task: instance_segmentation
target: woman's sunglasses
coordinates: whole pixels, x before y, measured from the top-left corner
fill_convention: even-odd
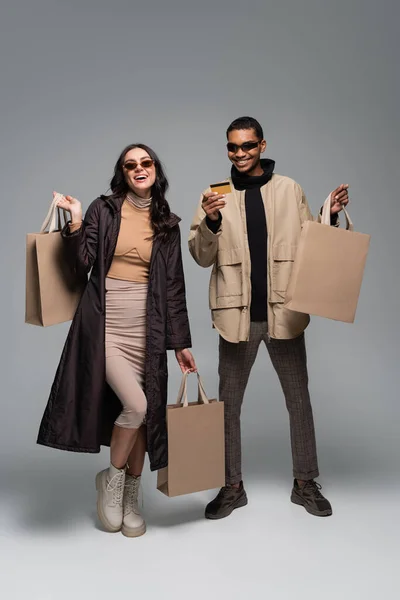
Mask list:
[[[242,151],[247,152],[254,149],[259,145],[260,141],[256,141],[258,142],[244,142],[243,144],[239,145],[230,142],[226,145],[228,152],[233,153],[237,153],[239,149],[242,149]]]
[[[153,160],[149,158],[150,159],[144,159],[138,163],[139,162],[134,161],[130,161],[126,162],[123,166],[126,170],[130,171],[134,170],[138,167],[139,163],[142,168],[149,168],[153,166],[154,165],[154,161]]]

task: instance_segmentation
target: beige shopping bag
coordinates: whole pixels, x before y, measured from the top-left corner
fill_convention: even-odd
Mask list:
[[[224,425],[224,407],[222,402],[207,399],[201,379],[198,375],[198,401],[189,404],[187,394],[187,372],[183,377],[176,404],[167,406],[168,450],[168,467],[159,471],[158,476],[157,487],[161,492],[170,497],[217,488],[225,484]]]
[[[61,235],[61,211],[57,208],[58,194],[53,200],[48,213],[39,233],[33,233],[27,234],[26,243],[26,299],[25,322],[31,324],[42,326],[48,326],[71,320],[74,315],[87,279],[83,277],[78,278],[68,263],[66,251]]]
[[[355,232],[352,222],[347,211],[343,210],[346,221],[346,230],[330,226],[330,197],[328,197],[323,208],[321,223],[309,221],[304,223],[291,275],[285,299],[285,305],[288,309],[336,320],[350,323],[354,322],[371,235]]]

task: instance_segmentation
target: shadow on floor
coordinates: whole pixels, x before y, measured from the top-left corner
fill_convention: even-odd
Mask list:
[[[0,466],[0,507],[6,527],[40,533],[48,531],[73,531],[82,524],[100,529],[96,514],[95,474],[98,469],[98,460],[65,454],[50,459],[32,456],[25,460],[15,459],[15,465]],[[376,446],[360,445],[355,444],[350,435],[342,436],[342,443],[338,443],[336,436],[322,436],[318,445],[321,480],[324,484],[347,481],[379,484],[380,481],[393,482],[400,480],[399,464],[395,463],[395,456],[390,459],[383,451],[379,453]],[[261,435],[243,438],[243,477],[246,484],[276,482],[291,488],[292,472],[290,442],[287,431],[276,431]],[[144,513],[149,526],[164,527],[175,527],[203,520],[205,505],[215,496],[215,491],[169,499],[156,490],[156,477],[154,473],[149,474],[147,465],[144,477]]]
[[[54,463],[47,465],[42,462],[37,465],[31,462],[28,467],[20,466],[10,469],[1,469],[0,506],[4,515],[9,515],[6,520],[11,519],[15,522],[6,524],[13,530],[18,529],[39,533],[55,531],[72,531],[82,524],[91,525],[101,531],[101,524],[97,521],[95,479],[96,469],[91,465],[81,468],[68,469],[56,467]],[[154,477],[147,472],[144,476],[144,504],[143,511],[149,526],[172,527],[202,520],[204,516],[204,509],[207,499],[202,500],[201,495],[193,495],[172,499],[167,498],[155,489]]]

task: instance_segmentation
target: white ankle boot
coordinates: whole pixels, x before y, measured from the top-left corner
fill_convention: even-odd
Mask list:
[[[96,477],[96,488],[98,493],[97,504],[97,511],[98,517],[106,531],[111,532],[117,532],[121,530],[123,518],[123,500],[125,480],[125,469],[117,469],[112,465],[108,468],[98,473]]]
[[[123,516],[122,533],[128,537],[137,537],[143,535],[146,531],[146,524],[140,512],[138,504],[138,497],[141,477],[135,477],[130,475],[126,475],[125,488],[123,502]]]

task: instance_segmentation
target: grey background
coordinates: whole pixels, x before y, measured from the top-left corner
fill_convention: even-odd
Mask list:
[[[182,2],[173,1],[15,0],[0,3],[0,94],[2,210],[1,379],[0,458],[3,538],[13,542],[8,533],[18,527],[31,539],[50,523],[55,526],[77,522],[90,499],[84,490],[92,484],[92,474],[108,461],[106,451],[99,457],[67,454],[35,446],[36,434],[69,325],[44,329],[24,325],[25,233],[39,230],[54,189],[78,197],[86,209],[91,200],[107,190],[115,161],[124,145],[138,140],[153,146],[164,162],[171,184],[169,201],[181,218],[188,300],[196,360],[210,396],[217,394],[217,336],[210,326],[207,293],[209,272],[198,267],[188,254],[186,241],[190,223],[202,188],[229,175],[230,165],[225,154],[225,129],[233,119],[246,113],[255,116],[264,125],[268,156],[276,160],[276,171],[296,179],[303,187],[315,214],[329,192],[341,183],[350,183],[351,213],[357,230],[373,235],[355,325],[347,325],[314,318],[307,334],[310,376],[323,481],[367,489],[366,495],[383,485],[389,498],[398,491],[399,463],[398,319],[399,291],[398,179],[399,157],[398,4],[394,1],[338,0],[332,3],[313,0]],[[290,486],[291,471],[287,416],[277,380],[262,347],[250,381],[243,414],[245,474],[250,482]],[[157,505],[153,476],[147,474],[148,504],[164,527],[182,522],[179,511],[160,521],[167,504]],[[178,369],[170,356],[170,385],[172,402],[179,382]],[[196,519],[204,506],[191,498]],[[54,598],[41,590],[37,597]]]

